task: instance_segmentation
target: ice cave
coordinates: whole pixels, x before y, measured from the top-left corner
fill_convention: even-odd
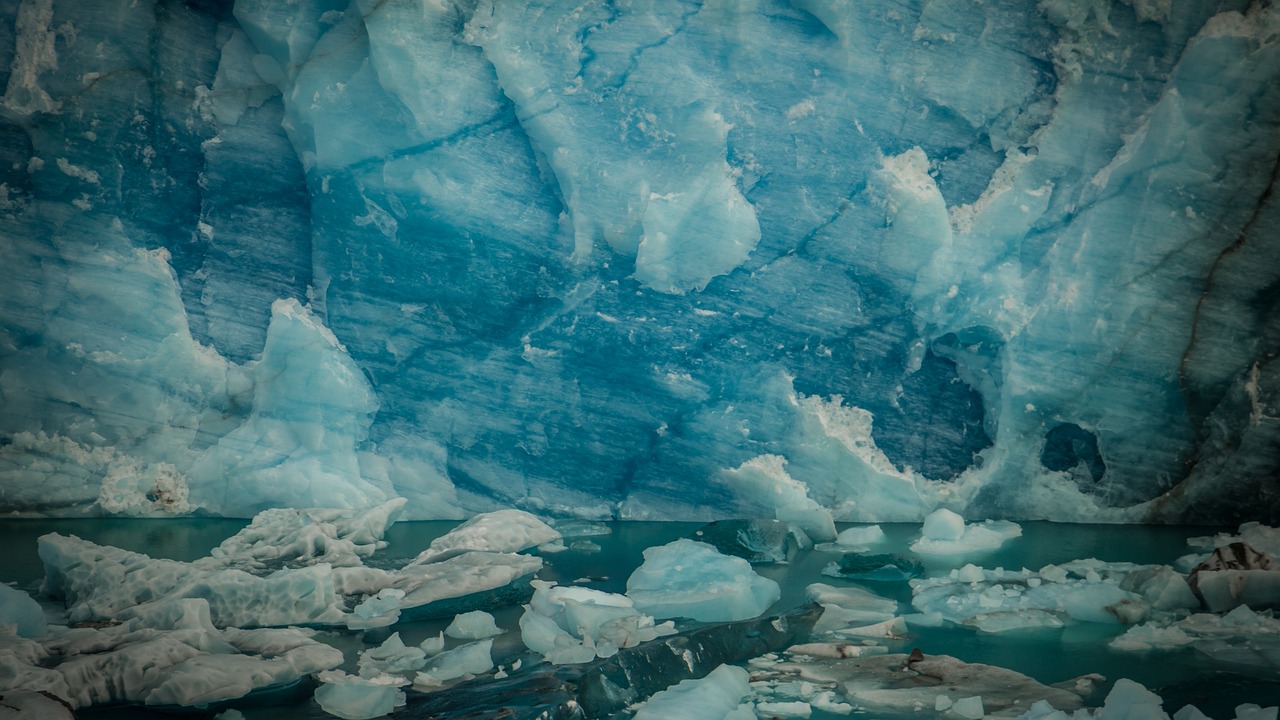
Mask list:
[[[431,718],[750,720],[790,719],[1276,720],[1280,705],[1280,60],[1280,2],[1255,0],[0,0],[0,544],[0,720]]]

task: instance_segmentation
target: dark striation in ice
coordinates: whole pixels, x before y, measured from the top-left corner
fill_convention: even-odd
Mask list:
[[[837,561],[830,564],[824,573],[826,575],[851,579],[879,581],[904,581],[922,575],[924,568],[920,561],[912,556],[900,554],[877,554],[871,555],[856,553],[846,553]]]
[[[803,641],[823,611],[821,607],[810,603],[777,616],[700,627],[619,651],[615,656],[582,665],[557,666],[541,665],[503,679],[479,679],[452,686],[445,692],[425,694],[410,693],[408,706],[394,714],[395,718],[449,720],[467,718],[500,717],[516,720],[581,720],[607,717],[684,679],[700,678],[724,663],[740,663]]]
[[[830,508],[838,521],[917,521],[943,503],[969,516],[1118,522],[1280,520],[1280,197],[1280,50],[1275,3],[1220,0],[1115,3],[766,0],[756,3],[547,2],[366,0],[347,2],[21,0],[0,5],[0,513],[35,515],[250,515],[271,506],[365,507],[403,496],[406,519],[453,518],[510,505],[574,517],[704,521],[733,516],[769,517],[802,499]],[[732,471],[764,458],[775,472],[746,483]]]
[[[690,535],[692,539],[714,546],[722,553],[743,558],[754,564],[785,562],[798,549],[794,531],[787,523],[775,520],[759,520],[735,519],[717,521],[707,524]]]

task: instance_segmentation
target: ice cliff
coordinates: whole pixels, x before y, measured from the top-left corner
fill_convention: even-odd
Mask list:
[[[977,517],[1216,522],[1280,519],[1280,311],[1280,8],[1261,0],[775,1],[252,0],[8,0],[0,13],[0,512],[30,514],[251,514],[270,506],[367,507],[403,496],[408,518],[455,518],[504,505],[577,516],[661,519],[777,515],[825,506],[840,520],[918,520],[939,506]]]

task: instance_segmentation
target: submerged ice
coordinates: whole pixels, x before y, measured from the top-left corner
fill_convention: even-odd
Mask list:
[[[88,4],[79,0],[23,0],[0,8],[0,511],[36,515],[253,515],[267,507],[371,507],[403,497],[406,518],[456,518],[508,506],[576,517],[703,520],[740,515],[799,523],[816,542],[833,540],[833,520],[918,521],[941,506],[973,519],[1273,521],[1276,427],[1277,158],[1280,154],[1280,11],[1242,0],[848,3],[814,0],[720,3],[372,1]]]

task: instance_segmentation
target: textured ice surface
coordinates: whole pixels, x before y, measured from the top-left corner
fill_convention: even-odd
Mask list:
[[[38,644],[16,645],[10,638],[4,651],[7,689],[50,692],[76,708],[102,704],[135,703],[156,706],[206,707],[214,703],[241,698],[257,690],[285,686],[341,664],[343,653],[312,638],[308,632],[295,629],[216,629],[211,621],[210,606],[203,598],[160,601],[121,613],[122,622],[99,627],[59,628]]]
[[[43,611],[38,603],[27,593],[0,582],[0,626],[12,626],[17,635],[30,638],[45,635],[48,631]]]
[[[749,676],[745,669],[729,665],[722,665],[700,679],[682,681],[671,688],[656,694],[638,708],[634,716],[636,720],[736,720],[757,717],[748,704],[745,714],[739,712],[739,707],[750,692],[748,684]]]
[[[721,622],[746,619],[762,615],[780,596],[780,588],[776,582],[755,573],[748,562],[741,558],[723,555],[710,545],[686,539],[681,539],[665,545],[644,550],[644,563],[631,574],[627,581],[627,597],[634,601],[636,608],[659,618],[683,617],[696,620]]]
[[[1040,627],[1055,628],[1073,622],[1114,623],[1133,624],[1145,620],[1154,609],[1170,611],[1198,609],[1200,604],[1183,577],[1166,566],[1140,566],[1124,563],[1105,563],[1095,560],[1079,560],[1061,565],[1048,565],[1038,571],[1023,570],[985,569],[970,564],[942,576],[912,580],[913,604],[920,612],[940,614],[943,619],[987,632],[998,632]]]
[[[467,551],[482,551],[500,553],[514,553],[562,538],[560,533],[528,512],[511,509],[505,509],[475,516],[437,539],[414,560],[414,564],[436,561]]]
[[[319,674],[322,683],[315,693],[315,700],[326,713],[348,720],[369,720],[387,715],[405,704],[405,694],[398,687],[407,682],[385,675],[369,678],[348,675],[339,670],[332,670]]]
[[[643,642],[677,633],[673,622],[656,623],[653,617],[637,610],[632,599],[626,596],[580,587],[560,586],[544,581],[534,580],[535,591],[519,622],[523,643],[553,664],[579,664],[614,655],[621,649],[633,647]]]
[[[1274,519],[1280,391],[1274,292],[1280,274],[1280,201],[1273,188],[1280,154],[1280,10],[1265,3],[1219,0],[1117,3],[782,2],[387,2],[86,5],[78,0],[23,0],[0,10],[0,510],[25,514],[159,516],[199,512],[247,517],[271,506],[371,507],[402,496],[407,518],[457,518],[502,506],[590,518],[782,517],[830,530],[827,520],[918,520],[942,505],[968,516],[1120,521]]]
[[[263,511],[250,524],[207,556],[191,563],[162,559],[53,533],[39,538],[39,552],[46,571],[42,591],[66,603],[71,621],[109,620],[135,606],[176,598],[206,598],[216,626],[345,625],[353,630],[383,627],[398,621],[404,611],[423,617],[449,616],[502,594],[521,595],[517,582],[534,574],[543,566],[540,558],[512,553],[472,551],[459,548],[418,558],[397,571],[366,567],[361,560],[386,544],[380,539],[404,502],[398,499],[368,510],[310,509]],[[460,535],[466,538],[491,515],[482,515]],[[510,547],[511,540],[498,533],[489,545]],[[527,537],[527,528],[515,531],[522,538]],[[529,516],[528,521],[547,527]]]

